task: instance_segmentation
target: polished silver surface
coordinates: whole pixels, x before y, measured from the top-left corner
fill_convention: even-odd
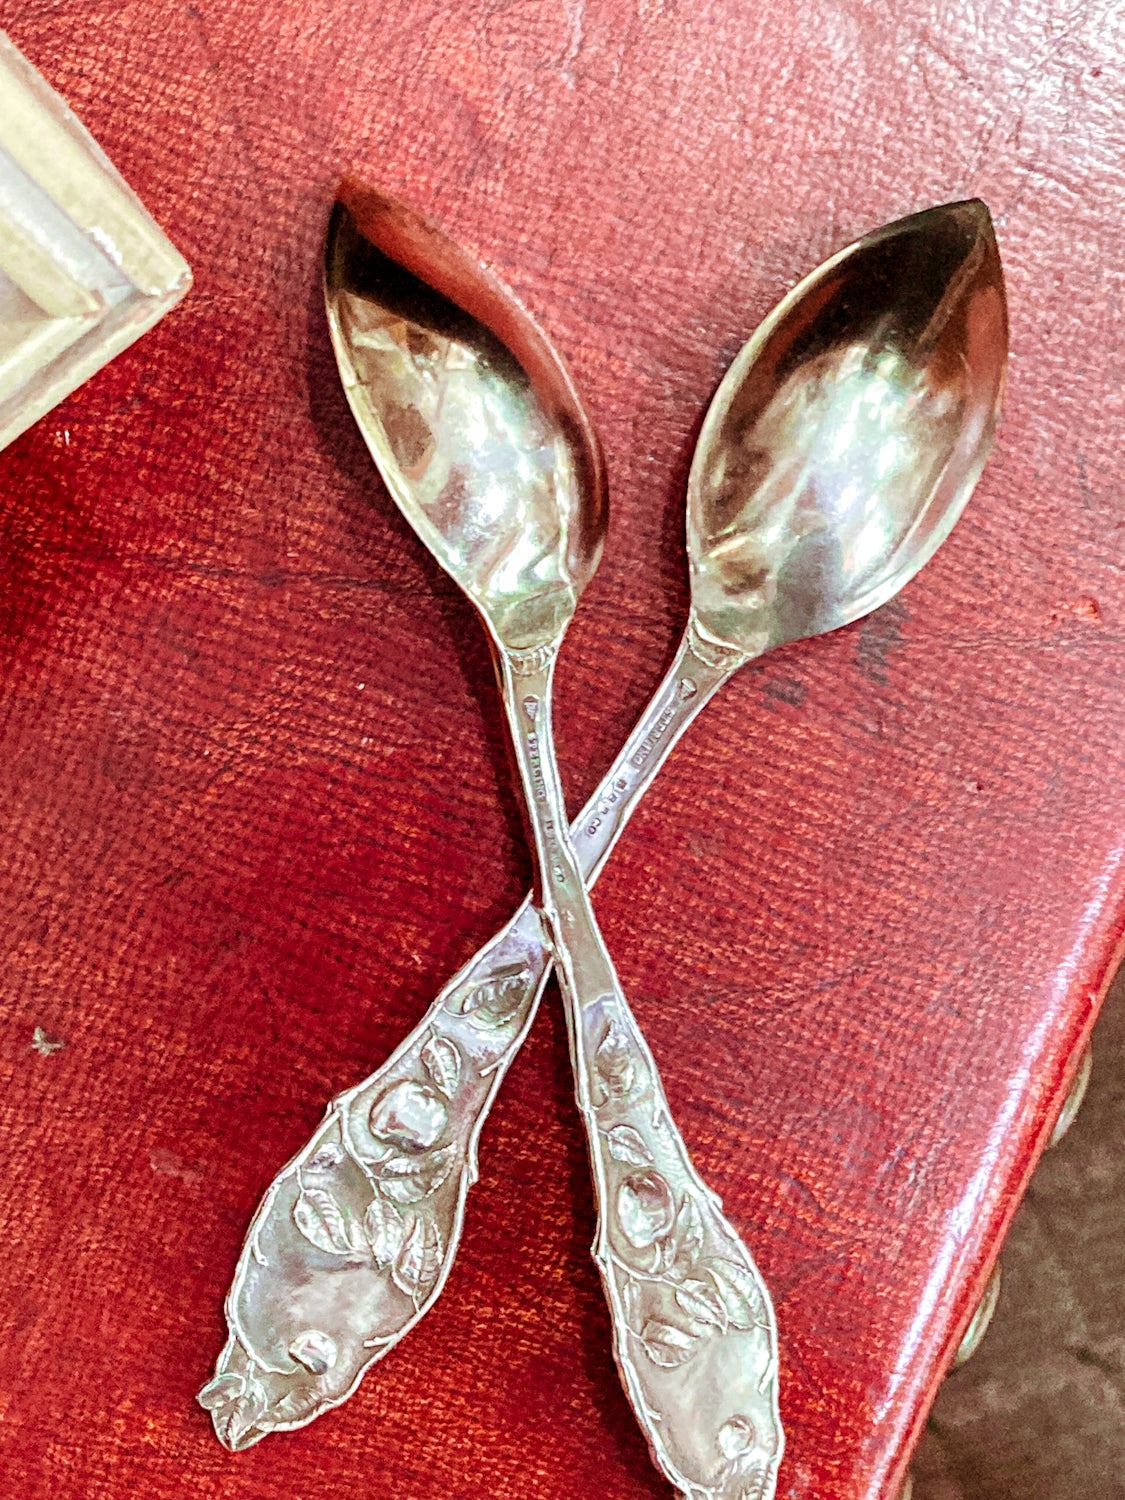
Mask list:
[[[1083,1104],[1092,1075],[1093,1063],[1092,1045],[1087,1044],[1079,1063],[1074,1080],[1063,1103],[1047,1144],[1047,1150],[1057,1146],[1072,1126]]]
[[[986,1334],[997,1309],[1002,1285],[1002,1270],[999,1262],[993,1270],[980,1301],[954,1355],[951,1368],[958,1368],[969,1361],[976,1353]]]
[[[778,1407],[778,1340],[772,1300],[750,1253],[690,1161],[688,1150],[671,1116],[655,1061],[633,1016],[597,926],[567,824],[551,736],[551,684],[555,658],[531,667],[511,652],[501,652],[502,693],[531,820],[542,889],[539,902],[548,925],[566,1011],[579,1110],[586,1128],[598,1217],[593,1253],[610,1308],[615,1359],[635,1413],[659,1469],[690,1500],[772,1500],[784,1437]]]
[[[735,361],[707,414],[689,481],[688,528],[694,614],[705,632],[750,652],[836,628],[870,612],[891,597],[930,558],[961,512],[990,452],[999,411],[1007,352],[1007,317],[999,253],[985,205],[972,201],[936,208],[891,225],[841,252],[800,283],[765,320]]]
[[[550,928],[567,1015],[579,1108],[587,1133],[599,1220],[594,1255],[610,1305],[616,1363],[655,1460],[672,1482],[697,1499],[770,1494],[783,1444],[777,1404],[777,1337],[770,1297],[749,1253],[694,1169],[668,1109],[656,1066],[628,1006],[596,922],[569,833],[551,730],[551,684],[558,645],[600,554],[606,520],[598,454],[581,441],[591,428],[557,363],[522,366],[514,350],[537,351],[528,315],[494,294],[482,301],[463,261],[449,284],[491,322],[437,305],[385,260],[415,243],[403,208],[368,198],[337,217],[328,264],[327,294],[330,324],[349,401],[390,490],[423,542],[478,606],[499,657],[502,691],[534,843],[540,906]],[[448,1039],[440,1053],[449,1075],[425,1085],[405,1081],[380,1100],[348,1144],[374,1190],[372,1256],[391,1222],[396,1241],[386,1249],[389,1279],[401,1291],[423,1294],[444,1260],[444,1240],[430,1219],[400,1214],[393,1193],[409,1180],[413,1206],[448,1173],[448,1098],[455,1092],[462,1054]],[[323,1329],[304,1333],[288,1352],[315,1375],[327,1373],[323,1349],[339,1346]],[[294,1212],[323,1226],[326,1206],[305,1188]],[[427,1276],[403,1286],[401,1241]]]
[[[489,279],[484,315],[506,332],[516,327],[536,344],[529,372],[492,328],[398,263],[362,235],[352,214],[340,203],[330,231],[326,281],[334,348],[348,399],[389,490],[423,542],[471,597],[504,647],[526,651],[548,646],[559,637],[600,557],[606,521],[600,454],[581,435],[589,430],[569,378],[534,326],[505,290]],[[381,230],[411,227],[402,206],[367,194],[363,205]],[[464,291],[473,271],[459,256],[448,282],[451,292]]]
[[[466,1192],[476,1179],[476,1144],[492,1099],[533,1017],[552,964],[541,920],[528,897],[510,923],[444,988],[416,1029],[375,1073],[337,1098],[303,1151],[278,1174],[256,1212],[227,1301],[230,1337],[218,1361],[218,1373],[201,1394],[224,1444],[236,1450],[249,1446],[269,1432],[297,1427],[348,1398],[371,1363],[386,1354],[435,1301],[451,1268],[461,1233]],[[640,795],[699,708],[743,657],[705,647],[705,660],[688,637],[682,644],[676,662],[609,772],[571,830],[587,883],[594,881]],[[414,1105],[415,1129],[393,1132],[418,1181],[395,1190],[416,1200],[396,1206],[403,1226],[389,1213],[370,1238],[371,1182],[345,1146],[377,1110],[384,1119],[388,1100],[400,1117]],[[291,1353],[309,1333],[328,1334],[336,1355],[324,1371],[310,1369]],[[431,1251],[420,1277],[393,1264],[405,1249],[407,1266],[416,1258],[414,1244],[407,1251],[407,1219],[411,1230],[421,1220]],[[432,1170],[434,1140],[441,1155]]]
[[[770,593],[771,618],[798,636],[858,617],[857,599],[881,604],[917,570],[952,526],[988,454],[1007,358],[1003,287],[991,226],[982,205],[953,205],[906,219],[840,253],[785,300],[747,347],[768,350],[769,368],[741,354],[714,399],[691,470],[693,612],[675,660],[616,761],[570,830],[582,876],[592,884],[643,791],[692,719],[732,672],[763,648],[763,605],[743,597],[755,585]],[[433,1303],[446,1279],[461,1234],[465,1196],[476,1175],[476,1142],[492,1099],[531,1021],[550,967],[547,937],[529,898],[509,924],[446,986],[417,1027],[380,1069],[336,1100],[306,1148],[277,1176],[254,1217],[226,1306],[230,1334],[214,1379],[201,1394],[224,1444],[241,1449],[271,1431],[297,1427],[350,1396],[370,1364],[388,1351]],[[859,277],[866,326],[884,336],[917,291],[929,236],[955,248],[929,260],[928,295],[912,326],[947,329],[944,340],[900,338],[921,371],[940,345],[943,363],[926,377],[936,389],[941,370],[972,366],[959,430],[945,429],[945,450],[934,447],[935,420],[919,422],[917,459],[929,482],[913,486],[915,517],[902,510],[911,468],[900,451],[881,465],[897,473],[894,512],[884,518],[883,576],[861,549],[839,547],[839,566],[817,572],[781,558],[762,585],[748,520],[760,516],[758,556],[797,531],[795,489],[809,502],[809,475],[822,441],[834,444],[834,474],[879,475],[869,447],[873,428],[855,421],[855,387],[845,383],[838,412],[818,361],[848,307],[846,269],[871,244],[884,246],[881,278]],[[645,1137],[638,1164],[613,1158],[607,1126],[606,1171],[642,1178],[616,1199],[631,1233],[623,1259],[660,1241],[669,1269],[651,1295],[673,1299],[681,1324],[657,1313],[650,1320],[692,1334],[698,1323],[675,1298],[674,1277],[685,1265],[676,1227],[642,1247],[633,1242],[667,1219],[671,1198],[647,1180]],[[764,445],[754,412],[773,411],[771,389],[792,406],[804,348],[809,351],[809,430],[800,437],[810,461],[792,471],[789,488],[777,486],[770,470],[746,459]],[[394,1213],[372,1208],[376,1195],[368,1166],[383,1151],[392,1167]],[[341,364],[361,425],[371,418],[358,349]],[[329,256],[329,307],[335,277],[357,262],[341,257],[340,232],[352,230],[338,215]],[[748,1468],[762,1451],[737,1424],[722,1440]],[[866,499],[853,488],[854,506],[839,508],[840,536],[854,536]],[[822,329],[822,279],[830,270],[842,288]],[[378,1128],[390,1120],[393,1141],[370,1150],[372,1115]],[[593,1084],[599,1088],[598,1052],[610,1031],[593,1034]],[[789,350],[762,336],[781,325],[791,330]],[[911,428],[900,413],[896,443],[909,444]],[[743,539],[722,552],[723,524]],[[947,331],[959,326],[967,343],[958,354]],[[660,1336],[684,1352],[697,1346],[672,1334]],[[711,1272],[684,1279],[715,1287]],[[810,576],[827,591],[818,602]],[[536,671],[534,649],[522,661]]]

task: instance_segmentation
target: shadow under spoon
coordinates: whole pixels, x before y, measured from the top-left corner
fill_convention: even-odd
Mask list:
[[[677,657],[622,752],[571,830],[579,870],[592,883],[639,797],[695,714],[735,669],[774,645],[848,624],[887,600],[927,561],[961,512],[991,449],[1007,354],[1003,276],[987,210],[973,201],[934,209],[888,226],[836,255],[798,286],[762,324],[722,382],[700,435],[689,481],[688,539],[692,581],[692,613]],[[448,985],[384,1067],[336,1100],[315,1136],[272,1183],[252,1223],[226,1307],[231,1336],[201,1397],[227,1447],[245,1448],[270,1431],[297,1427],[350,1396],[367,1367],[406,1333],[439,1295],[458,1243],[480,1128],[499,1083],[530,1023],[551,963],[540,914],[529,903]],[[328,311],[349,401],[385,476],[436,474],[437,501],[421,508],[419,530],[447,520],[439,497],[465,460],[466,433],[477,433],[483,474],[496,450],[486,390],[502,390],[522,364],[525,387],[548,413],[536,453],[596,494],[601,485],[598,450],[572,386],[525,313],[441,234],[386,198],[355,193],[333,218],[327,265]],[[619,1103],[652,1065],[603,1008],[591,1017],[575,1063],[604,1170],[599,1198],[616,1215],[616,1236],[601,1225],[596,1251],[611,1301],[618,1352],[682,1385],[701,1357],[729,1345],[732,1328],[757,1346],[765,1387],[752,1415],[738,1409],[701,1436],[695,1494],[770,1494],[781,1448],[772,1312],[747,1254],[720,1265],[671,1173],[658,1171],[652,1144]],[[541,735],[548,683],[508,673],[519,733]],[[498,556],[471,528],[460,541],[493,567]],[[677,1484],[696,1481],[657,1450],[657,1459]],[[529,562],[543,571],[557,537]]]

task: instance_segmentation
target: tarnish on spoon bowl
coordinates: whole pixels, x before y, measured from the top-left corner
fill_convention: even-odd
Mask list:
[[[753,655],[780,643],[826,632],[867,614],[893,596],[931,557],[961,514],[991,450],[1002,397],[1008,342],[1006,303],[999,253],[987,207],[977,200],[942,206],[897,221],[842,250],[795,287],[757,329],[728,372],[705,419],[688,483],[688,535],[694,616],[705,635]]]
[[[436,558],[465,587],[500,646],[524,652],[544,648],[559,639],[600,559],[606,524],[604,466],[597,437],[567,370],[540,329],[511,292],[443,234],[390,197],[345,185],[330,224],[326,262],[326,297],[332,338],[350,406],[393,497]]]

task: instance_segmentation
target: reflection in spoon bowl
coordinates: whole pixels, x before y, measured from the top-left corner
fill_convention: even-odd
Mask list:
[[[751,653],[846,624],[884,602],[932,555],[960,513],[987,458],[1002,396],[1007,330],[999,254],[983,204],[948,205],[888,227],[829,261],[790,293],[753,336],[727,375],[705,422],[689,485],[689,538],[693,577],[693,609],[707,634]],[[889,284],[901,294],[888,300]]]
[[[335,345],[349,400],[396,501],[442,565],[459,579],[502,638],[520,650],[558,637],[599,557],[605,516],[599,457],[584,416],[575,416],[564,373],[537,348],[527,360],[528,328],[521,320],[523,364],[490,327],[398,263],[361,232],[356,215],[377,221],[380,230],[400,206],[371,193],[353,196],[350,207],[338,202],[330,228],[327,280]],[[595,499],[588,517],[580,501],[587,487]],[[493,305],[489,323],[501,322]],[[515,325],[510,308],[504,330]]]

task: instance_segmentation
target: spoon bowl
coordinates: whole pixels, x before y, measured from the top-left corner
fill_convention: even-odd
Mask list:
[[[599,442],[569,373],[538,326],[510,291],[434,226],[383,194],[344,185],[330,224],[326,256],[326,302],[332,338],[349,402],[394,499],[439,562],[469,593],[499,646],[521,651],[544,648],[560,637],[600,559],[606,524],[604,466]]]
[[[935,208],[888,225],[831,258],[792,290],[759,327],[728,371],[705,419],[688,482],[688,535],[694,617],[707,636],[754,656],[775,645],[832,630],[870,612],[895,594],[933,554],[962,512],[991,450],[1002,397],[1008,342],[1006,308],[998,249],[986,205],[973,200]]]

